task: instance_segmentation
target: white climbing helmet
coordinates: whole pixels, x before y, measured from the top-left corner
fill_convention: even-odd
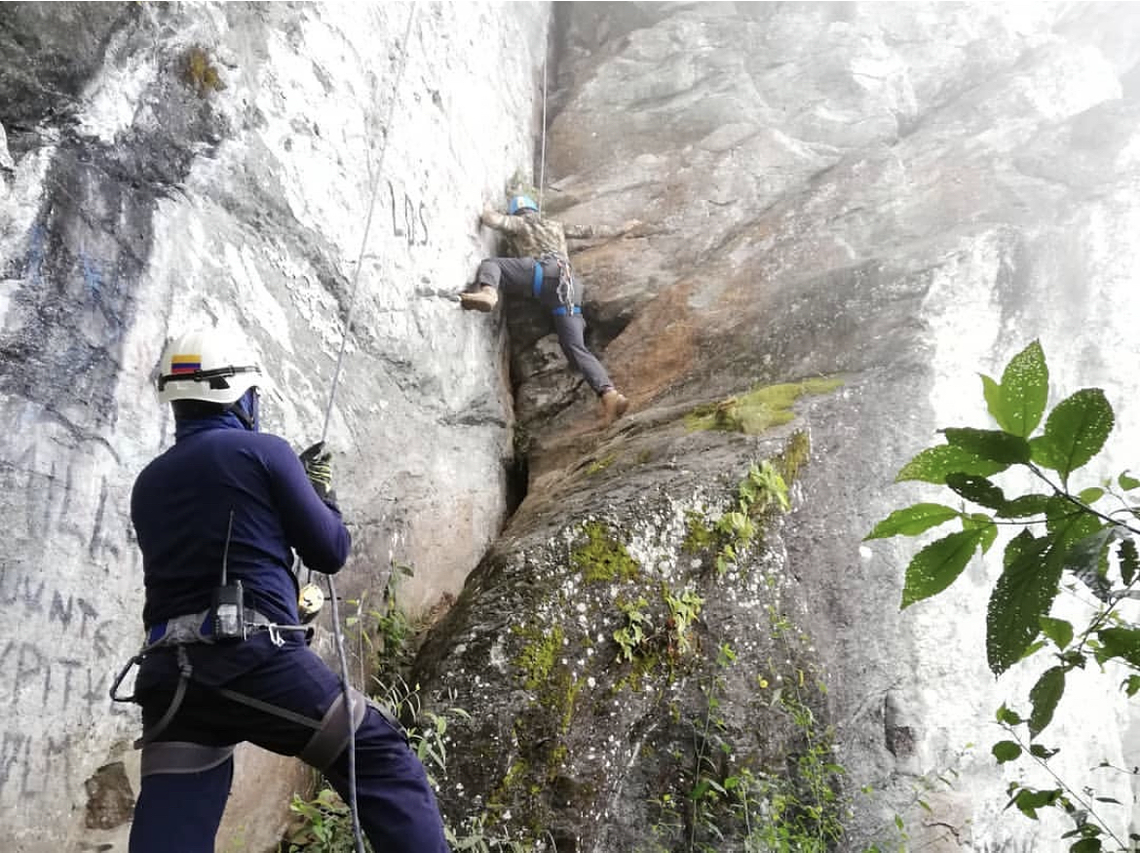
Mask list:
[[[170,339],[163,352],[158,385],[159,398],[164,403],[182,400],[192,400],[224,404],[236,403],[252,386],[264,392],[270,385],[254,353],[242,338],[213,329],[192,331]]]

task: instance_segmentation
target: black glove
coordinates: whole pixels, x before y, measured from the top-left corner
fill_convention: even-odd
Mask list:
[[[336,505],[336,494],[332,488],[331,453],[325,449],[323,440],[312,445],[300,454],[299,458],[313,487],[322,500],[329,504]]]

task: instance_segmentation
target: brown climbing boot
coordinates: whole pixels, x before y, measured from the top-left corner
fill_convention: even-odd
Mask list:
[[[497,304],[499,297],[497,289],[488,285],[483,285],[476,291],[463,292],[459,295],[462,308],[466,310],[476,310],[482,312],[491,312]]]
[[[607,425],[624,415],[628,408],[629,402],[627,398],[615,389],[611,388],[603,393],[601,400],[604,412],[604,421]]]

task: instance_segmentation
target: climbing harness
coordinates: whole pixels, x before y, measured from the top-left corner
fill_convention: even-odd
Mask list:
[[[546,252],[536,260],[532,286],[533,296],[538,300],[541,296],[544,279],[544,265],[551,262],[557,263],[559,273],[556,293],[559,305],[554,311],[554,314],[580,314],[580,308],[575,301],[576,289],[573,274],[568,260],[559,253],[555,252]]]
[[[177,651],[180,676],[174,695],[164,715],[135,742],[135,748],[140,748],[153,741],[168,726],[182,703],[193,670],[185,647],[189,644],[216,644],[247,640],[251,635],[265,631],[275,646],[280,647],[285,643],[281,632],[299,631],[306,634],[306,642],[312,638],[313,629],[305,626],[278,624],[255,610],[245,606],[243,587],[240,579],[230,582],[228,578],[228,554],[232,535],[234,512],[231,508],[223,553],[220,583],[212,592],[211,607],[203,612],[175,617],[147,627],[145,644],[119,673],[110,689],[111,700],[118,702],[134,702],[136,696],[119,697],[119,686],[133,667],[140,665],[148,654],[160,648],[174,646]],[[273,710],[287,718],[296,719],[296,714],[275,706]],[[249,704],[253,699],[231,692],[235,698]],[[223,695],[229,690],[218,689]]]
[[[267,632],[272,643],[279,648],[284,644],[283,632],[304,632],[307,640],[311,638],[314,629],[305,626],[277,624],[253,609],[243,609],[243,620],[238,634],[234,634],[227,629],[220,633],[215,632],[218,623],[216,607],[200,613],[182,616],[158,623],[148,629],[146,645],[124,666],[113,682],[110,691],[111,699],[116,702],[136,702],[136,695],[120,696],[118,690],[128,673],[145,659],[147,655],[162,648],[175,647],[179,666],[179,683],[164,715],[133,744],[136,749],[153,742],[171,721],[181,705],[189,681],[192,677],[192,667],[185,649],[188,644],[220,644],[228,641],[243,640],[262,631]],[[238,693],[218,688],[218,692],[253,706],[261,703]],[[273,713],[298,721],[297,713],[273,705]]]
[[[302,632],[309,636],[313,635],[313,628],[309,626],[281,624],[274,622],[253,609],[242,608],[243,617],[240,635],[235,635],[229,632],[211,632],[215,619],[215,610],[211,609],[201,613],[183,616],[159,623],[149,629],[144,653],[159,647],[192,643],[212,644],[235,639],[244,640],[259,632],[266,632],[275,646],[280,647],[285,643],[281,632]]]
[[[312,729],[314,734],[297,756],[305,762],[322,771],[330,766],[344,750],[350,738],[349,726],[351,721],[352,734],[359,727],[370,701],[354,687],[337,696],[320,720],[227,688],[215,686],[211,690],[223,697]],[[166,624],[178,624],[204,640],[197,642],[187,640],[188,636],[176,632],[160,635],[159,640],[144,647],[118,675],[111,688],[111,699],[117,702],[136,702],[136,695],[120,696],[118,690],[127,673],[149,653],[164,647],[174,646],[179,666],[179,682],[164,714],[134,742],[134,748],[153,752],[160,745],[186,746],[192,743],[155,743],[156,739],[168,726],[180,708],[193,675],[193,667],[186,649],[188,643],[220,643],[210,636],[200,633],[188,622],[179,619]],[[170,761],[166,770],[172,774],[200,771],[196,764],[182,767]],[[304,627],[267,624],[275,627],[277,633],[274,643],[280,646],[280,630],[312,631]],[[211,616],[204,612],[207,622]],[[144,754],[144,768],[148,765]],[[262,628],[251,625],[251,630]]]

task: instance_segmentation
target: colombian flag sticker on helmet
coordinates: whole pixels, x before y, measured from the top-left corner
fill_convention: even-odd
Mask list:
[[[167,403],[182,400],[194,400],[213,403],[230,404],[240,399],[249,388],[256,387],[263,391],[268,387],[268,379],[262,374],[257,356],[240,333],[229,333],[216,329],[200,329],[189,331],[172,338],[164,345],[157,385],[160,402]]]
[[[172,358],[170,374],[174,375],[181,374],[191,374],[200,370],[201,358],[200,354],[174,354]]]

